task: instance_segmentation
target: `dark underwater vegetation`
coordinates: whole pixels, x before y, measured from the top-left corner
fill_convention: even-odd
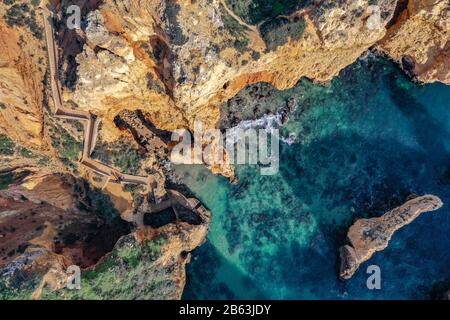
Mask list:
[[[204,167],[180,167],[176,169],[184,181],[213,212],[213,222],[208,241],[193,253],[193,258],[187,269],[187,282],[184,298],[191,299],[428,299],[436,296],[438,288],[450,287],[450,87],[441,84],[419,85],[412,82],[392,62],[370,55],[344,70],[340,76],[324,87],[303,79],[291,90],[279,91],[273,90],[273,103],[282,105],[289,97],[296,97],[299,106],[283,130],[285,134],[295,132],[299,142],[293,145],[281,144],[280,172],[273,176],[261,176],[258,168],[251,166],[237,166],[238,184],[232,185],[223,178],[211,175]],[[426,213],[394,235],[389,247],[362,265],[354,277],[346,283],[338,279],[338,248],[344,241],[347,230],[355,219],[380,215],[403,202],[410,193],[438,195],[444,201],[444,208],[434,213]],[[366,288],[366,268],[373,263],[381,267],[382,289],[371,291]]]

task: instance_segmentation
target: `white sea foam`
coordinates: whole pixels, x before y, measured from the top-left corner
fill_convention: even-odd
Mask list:
[[[242,130],[261,128],[263,128],[267,133],[272,134],[275,129],[278,129],[283,126],[283,118],[285,115],[284,111],[280,111],[275,114],[267,114],[262,117],[252,120],[246,120],[242,121],[237,125],[231,128],[227,129],[227,136],[230,136],[239,140],[238,133]],[[287,137],[280,136],[280,141],[290,145],[296,142],[296,138],[295,134],[292,134]]]

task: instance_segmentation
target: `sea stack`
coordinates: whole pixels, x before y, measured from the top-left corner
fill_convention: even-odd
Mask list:
[[[437,210],[443,206],[441,199],[432,195],[425,195],[413,199],[379,217],[368,219],[358,219],[350,228],[347,235],[348,243],[340,248],[340,278],[344,280],[348,280],[354,275],[360,264],[370,259],[375,252],[384,250],[388,245],[391,238],[396,231],[414,221],[421,213]]]

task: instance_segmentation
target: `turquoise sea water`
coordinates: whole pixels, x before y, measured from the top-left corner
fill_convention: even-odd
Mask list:
[[[202,167],[181,167],[177,169],[184,181],[213,212],[213,222],[208,241],[193,253],[193,259],[187,270],[187,283],[184,295],[185,299],[420,299],[430,298],[443,287],[450,284],[450,87],[440,84],[420,86],[409,81],[397,67],[390,62],[372,56],[349,67],[326,87],[303,80],[293,89],[273,94],[275,104],[294,95],[300,105],[284,130],[297,133],[299,142],[293,145],[281,145],[280,174],[273,176],[261,176],[257,167],[241,166],[237,168],[238,184],[232,186],[224,179],[210,174]],[[344,241],[346,232],[354,219],[379,215],[402,203],[411,192],[419,194],[431,193],[441,197],[445,204],[444,208],[434,213],[425,213],[410,225],[397,232],[386,250],[375,254],[373,258],[362,266],[349,282],[338,281],[338,248]],[[366,288],[366,268],[372,264],[380,265],[382,275],[382,290],[371,291]]]

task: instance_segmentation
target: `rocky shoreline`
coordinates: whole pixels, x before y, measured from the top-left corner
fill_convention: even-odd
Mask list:
[[[52,0],[61,65],[62,94],[64,103],[77,110],[94,113],[103,119],[96,156],[116,168],[155,176],[154,198],[148,196],[148,190],[112,185],[77,165],[82,142],[83,127],[65,120],[54,119],[45,43],[36,30],[43,29],[36,6],[21,0],[0,2],[0,136],[2,140],[0,210],[4,257],[0,264],[9,277],[6,283],[0,282],[0,293],[10,297],[37,297],[71,298],[70,293],[56,294],[67,278],[66,267],[74,263],[80,263],[92,277],[91,287],[96,291],[95,280],[112,270],[116,281],[123,282],[136,267],[148,268],[156,275],[166,274],[168,283],[152,292],[129,289],[141,297],[177,299],[181,297],[190,252],[205,240],[210,224],[210,213],[200,204],[200,223],[182,208],[169,208],[168,216],[183,216],[158,228],[145,225],[131,231],[116,221],[121,218],[128,222],[135,222],[134,213],[147,210],[145,206],[167,200],[170,172],[168,135],[176,129],[192,129],[195,120],[200,119],[211,127],[223,129],[243,125],[274,123],[281,126],[297,106],[296,100],[287,100],[283,106],[265,106],[265,94],[272,94],[269,85],[277,89],[292,88],[302,76],[324,84],[370,49],[381,52],[402,65],[404,70],[420,81],[449,83],[448,47],[449,27],[449,9],[445,1],[343,0],[322,7],[323,1],[282,12],[283,16],[259,16],[257,20],[232,11],[220,0],[178,1],[159,0],[136,3],[128,0],[109,1],[79,0],[83,18],[82,29],[67,30],[65,11],[72,1]],[[340,250],[343,262],[342,278],[350,277],[359,265],[387,243],[396,226],[386,227],[383,242],[360,250],[355,240]],[[89,290],[84,297],[120,297],[121,291],[113,289],[96,296]],[[234,168],[214,166],[210,171],[233,178]],[[236,17],[253,25],[250,32],[241,23],[236,24]],[[141,265],[135,260],[148,257],[150,265]],[[380,13],[378,26],[373,26],[374,12]],[[362,228],[373,226],[374,221],[356,225]],[[82,192],[84,187],[90,192],[90,199]],[[435,207],[440,206],[436,199],[429,199]],[[16,182],[11,176],[26,178]],[[34,222],[26,224],[29,214]],[[22,284],[21,279],[31,280]]]

